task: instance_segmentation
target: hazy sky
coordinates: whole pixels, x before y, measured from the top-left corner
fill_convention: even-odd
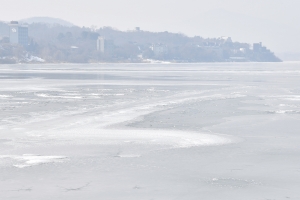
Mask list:
[[[300,16],[300,0],[196,0],[142,0],[46,0],[0,0],[1,5],[0,20],[6,21],[15,20],[36,16],[46,16],[64,19],[80,26],[88,26],[95,25],[99,27],[104,26],[111,26],[123,30],[133,29],[134,27],[139,26],[144,30],[181,32],[191,36],[196,35],[207,37],[214,37],[223,35],[232,36],[234,40],[242,40],[245,42],[254,42],[258,40],[264,42],[268,47],[272,48],[276,51],[287,52],[300,52],[298,45],[294,44],[288,44],[292,42],[291,38],[300,34],[299,22]],[[299,45],[300,39],[295,39]]]
[[[1,4],[0,18],[4,20],[10,20],[13,18],[19,19],[34,16],[50,16],[65,19],[79,25],[112,25],[123,28],[131,28],[132,24],[136,25],[155,26],[155,23],[159,28],[164,23],[180,19],[185,19],[192,17],[200,13],[216,9],[223,9],[235,12],[244,13],[248,15],[261,17],[261,18],[285,21],[289,23],[298,23],[291,19],[295,17],[300,17],[299,12],[300,0],[196,0],[150,0],[93,0],[8,0],[0,0]]]

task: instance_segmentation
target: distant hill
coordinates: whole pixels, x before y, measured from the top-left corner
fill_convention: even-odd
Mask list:
[[[32,61],[30,56],[38,57],[47,62],[60,63],[84,63],[107,62],[158,62],[194,63],[203,62],[280,62],[276,55],[264,46],[258,43],[252,48],[248,43],[232,42],[231,37],[211,38],[204,38],[199,36],[191,37],[179,33],[163,32],[152,32],[140,30],[134,31],[121,31],[108,27],[104,27],[97,29],[76,26],[52,25],[50,24],[61,24],[60,20],[33,20],[22,21],[25,22],[41,22],[39,23],[30,23],[28,28],[30,37],[29,44],[25,46],[17,45],[11,45],[6,38],[0,39],[0,63],[37,62],[34,60]],[[104,49],[97,48],[100,42],[102,44],[104,40]],[[103,38],[97,41],[99,35]]]
[[[35,23],[52,24],[52,25],[57,24],[64,26],[70,27],[75,26],[75,25],[67,21],[61,19],[48,17],[34,17],[30,18],[19,20],[21,22],[30,24]]]
[[[293,26],[269,19],[262,19],[258,17],[252,16],[247,15],[242,12],[238,13],[220,9],[218,9],[205,12],[200,12],[196,14],[188,20],[178,22],[173,26],[178,26],[178,24],[186,24],[181,28],[187,32],[199,32],[202,37],[217,37],[222,35],[229,36],[233,38],[238,41],[244,41],[248,43],[258,42],[260,41],[262,42],[275,52],[280,54],[288,52],[300,54],[300,50],[299,46],[300,40],[300,27]]]

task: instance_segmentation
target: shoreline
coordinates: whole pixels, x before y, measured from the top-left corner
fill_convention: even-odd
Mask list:
[[[254,61],[244,62],[173,62],[164,61],[160,62],[152,62],[154,63],[148,62],[96,62],[80,63],[62,62],[46,62],[36,63],[38,62],[30,63],[0,63],[0,67],[2,65],[53,65],[62,64],[62,65],[66,64],[67,65],[71,64],[76,65],[80,65],[99,64],[139,64],[137,65],[150,64],[154,65],[157,64],[166,64],[164,65],[173,64],[216,64],[245,64],[249,63],[250,64],[255,63],[253,64],[260,63],[299,63],[300,61],[289,61],[271,62],[258,62]]]

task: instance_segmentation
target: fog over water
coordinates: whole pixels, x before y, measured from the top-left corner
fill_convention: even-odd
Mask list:
[[[254,200],[267,200],[300,199],[300,148],[299,144],[300,140],[300,76],[299,62],[276,63],[148,64],[106,64],[0,65],[0,199],[36,200],[41,199],[126,199],[130,200],[151,199],[163,200],[167,199]]]

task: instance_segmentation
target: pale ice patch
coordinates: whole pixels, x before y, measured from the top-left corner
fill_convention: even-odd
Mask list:
[[[64,93],[61,95],[72,96],[81,96],[81,94],[77,93]]]
[[[59,96],[55,96],[43,93],[38,93],[40,94],[35,94],[36,96],[46,98],[55,98],[70,99],[81,99],[84,97],[80,96],[70,96],[72,95],[68,96],[61,96],[61,95]],[[67,95],[69,95],[68,93]]]
[[[155,90],[154,88],[150,88],[148,89],[147,90],[147,91],[152,92],[156,91]]]
[[[96,144],[105,145],[120,145],[124,144],[149,145],[159,146],[163,148],[187,148],[201,146],[210,146],[223,145],[231,143],[238,140],[229,136],[213,134],[191,132],[187,131],[163,130],[136,129],[127,129],[123,130],[115,129],[92,129],[78,130],[69,130],[66,132],[59,135],[55,135],[54,137],[64,137],[69,138],[72,134],[73,142]]]
[[[84,97],[80,96],[53,96],[53,97],[67,99],[81,99]]]
[[[41,97],[47,98],[50,97],[48,94],[40,93],[42,94],[35,94],[36,96]]]
[[[0,98],[11,98],[13,96],[9,95],[0,95]]]
[[[138,158],[142,155],[134,154],[120,154],[115,157],[126,158]]]
[[[279,110],[275,111],[269,111],[269,113],[282,114],[298,114],[299,112],[300,111],[292,110]]]
[[[275,111],[275,113],[280,114],[284,114],[292,111],[288,110],[277,110],[279,111]]]
[[[232,99],[245,97],[246,95],[237,94],[221,95],[223,94],[210,95],[204,96],[201,93],[194,97],[181,98],[177,100],[171,100],[167,102],[164,102],[163,105],[167,105],[178,104],[187,102],[192,101],[204,101],[217,100],[221,100]],[[200,95],[199,97],[198,95]]]
[[[160,130],[162,131],[153,131],[153,134],[149,133],[151,138],[150,143],[153,144],[158,144],[166,146],[170,146],[174,148],[187,148],[201,146],[211,146],[228,144],[233,142],[233,139],[225,136],[214,135],[212,134],[197,133],[185,131],[166,131]],[[148,133],[147,136],[148,138]]]
[[[261,97],[265,98],[280,99],[292,101],[300,101],[300,95],[273,95],[271,96],[263,96]]]
[[[163,90],[152,88],[148,88],[150,89],[146,89],[146,91],[151,92],[169,92],[169,90]]]
[[[68,158],[65,156],[46,156],[30,154],[23,154],[22,156],[12,155],[4,155],[0,156],[0,159],[12,159],[18,162],[12,166],[19,168],[22,168],[34,166],[44,164],[53,163],[57,163],[62,162]]]
[[[285,100],[296,101],[300,101],[300,96],[296,96],[296,97],[285,98]]]
[[[98,91],[112,91],[112,89],[98,89]]]
[[[98,94],[101,96],[125,96],[125,94],[119,93],[115,94]]]
[[[233,178],[214,178],[210,181],[209,181],[212,185],[220,187],[237,188],[244,188],[253,185],[259,185],[262,183],[257,182],[254,180],[241,179]]]

